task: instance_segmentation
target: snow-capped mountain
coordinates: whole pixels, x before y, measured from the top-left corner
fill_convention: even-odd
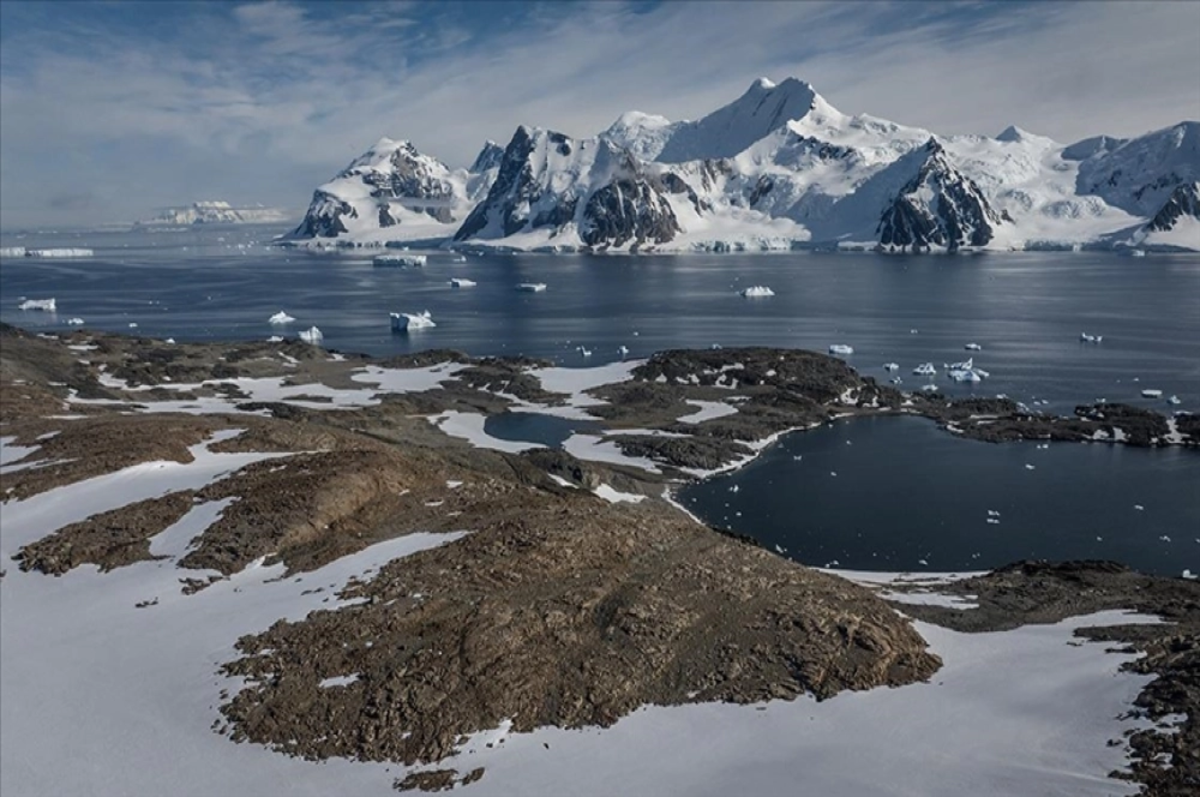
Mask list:
[[[843,114],[805,82],[790,78],[777,84],[761,78],[736,100],[696,121],[676,121],[637,111],[627,112],[595,137],[579,139],[539,128],[520,127],[505,149],[488,141],[469,170],[454,171],[404,142],[382,141],[314,195],[312,208],[292,238],[378,243],[436,238],[447,245],[518,249],[654,251],[803,248],[807,247],[957,250],[1139,246],[1200,250],[1200,225],[1192,225],[1188,192],[1200,177],[1200,122],[1186,122],[1128,140],[1099,135],[1068,146],[1012,126],[995,136],[943,136],[870,116]]]
[[[481,171],[452,170],[435,158],[420,153],[410,142],[383,138],[330,181],[316,190],[304,219],[289,237],[295,239],[304,239],[375,236],[393,229],[405,240],[445,238],[451,236],[482,194],[486,192],[492,173],[486,162],[492,151],[486,146],[475,164],[485,166]]]
[[[184,226],[196,224],[233,224],[276,223],[289,220],[287,212],[278,208],[256,207],[235,207],[225,201],[214,200],[195,202],[187,206],[165,208],[152,218],[136,222],[135,226]]]
[[[590,139],[578,142],[554,131],[519,127],[503,154],[494,180],[486,197],[478,204],[455,235],[455,240],[493,240],[545,235],[547,246],[639,247],[649,242],[656,245],[670,242],[680,231],[663,179],[653,165],[637,159],[630,152],[603,139]]]

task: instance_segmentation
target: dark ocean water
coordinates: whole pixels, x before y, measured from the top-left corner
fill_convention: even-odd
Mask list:
[[[154,232],[50,233],[0,236],[0,246],[86,246],[96,257],[70,260],[0,259],[0,320],[45,332],[65,331],[67,318],[82,317],[89,328],[120,332],[198,341],[261,338],[319,326],[328,349],[385,355],[432,348],[456,348],[474,355],[525,354],[580,367],[618,360],[621,345],[640,358],[665,348],[764,345],[825,350],[835,342],[855,348],[847,360],[864,374],[886,380],[883,363],[895,361],[907,389],[931,381],[910,373],[921,362],[948,363],[972,356],[992,377],[975,386],[934,379],[946,396],[1006,394],[1048,411],[1069,413],[1075,404],[1103,398],[1157,409],[1200,411],[1200,257],[1157,254],[1135,259],[1103,253],[1021,253],[958,257],[807,253],[619,257],[526,255],[467,256],[431,251],[426,268],[373,268],[370,251],[321,255],[268,246],[280,229],[254,226]],[[855,428],[793,437],[737,476],[741,497],[762,489],[762,508],[737,526],[820,565],[837,558],[846,567],[914,567],[924,557],[932,568],[982,566],[1044,550],[1031,544],[1037,526],[1047,556],[1104,555],[1170,573],[1200,563],[1182,555],[1185,536],[1196,548],[1197,493],[1179,485],[1197,483],[1194,455],[1079,446],[1035,453],[1064,460],[1056,468],[997,477],[1024,455],[1006,447],[964,442],[904,423],[855,423]],[[881,469],[853,478],[854,463],[835,464],[840,476],[818,489],[780,490],[794,446],[808,464],[824,434],[832,434],[854,462],[874,451]],[[437,328],[409,335],[391,333],[388,313],[431,311]],[[724,523],[724,499],[732,483],[691,489],[717,491],[701,508],[708,519]],[[985,523],[981,507],[1008,495],[1013,499],[998,525]],[[57,299],[56,314],[17,310],[22,297]],[[1098,502],[1119,495],[1123,504],[1147,506],[1140,514],[1093,510]],[[492,422],[496,434],[521,439],[524,419]],[[777,296],[752,301],[737,291],[758,283],[773,288]],[[1087,538],[1120,536],[1123,527],[1132,535],[1119,546],[1088,547]],[[266,319],[281,309],[298,319],[291,327],[271,327]],[[873,524],[882,536],[853,549],[845,547]],[[1159,517],[1170,545],[1139,529]],[[521,282],[547,282],[543,293],[518,293]],[[852,532],[829,519],[860,515]],[[559,438],[568,430],[534,426],[536,434]],[[453,289],[450,277],[474,279],[475,288]],[[1081,331],[1105,337],[1100,345],[1080,343]],[[1144,388],[1162,389],[1164,399],[1142,399]],[[792,538],[799,528],[820,538]],[[976,527],[998,539],[974,536]]]

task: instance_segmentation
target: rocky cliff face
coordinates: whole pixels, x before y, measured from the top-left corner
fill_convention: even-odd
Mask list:
[[[1145,227],[1151,231],[1163,232],[1173,230],[1181,218],[1188,217],[1200,220],[1200,181],[1187,184],[1182,184],[1176,187],[1167,200]]]
[[[936,245],[953,252],[963,246],[982,247],[991,242],[996,226],[1002,223],[1002,218],[992,207],[976,183],[961,174],[950,162],[943,147],[932,138],[922,152],[922,160],[916,175],[904,185],[883,213],[878,226],[880,246],[926,250]]]
[[[680,228],[666,195],[689,192],[688,185],[675,175],[667,181],[625,150],[602,138],[577,141],[554,131],[530,129],[523,126],[517,130],[501,158],[495,179],[485,199],[476,206],[455,235],[455,240],[491,240],[541,230],[554,237],[574,231],[581,245],[600,248],[633,246],[671,241]]]
[[[326,238],[352,234],[370,233],[399,226],[431,230],[436,236],[438,225],[453,225],[465,214],[464,205],[468,205],[472,175],[453,171],[436,159],[421,153],[409,142],[384,138],[330,181],[316,190],[304,219],[289,238]]]

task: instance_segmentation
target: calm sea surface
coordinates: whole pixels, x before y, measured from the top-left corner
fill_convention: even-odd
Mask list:
[[[326,348],[383,355],[433,348],[456,348],[474,355],[525,354],[579,367],[614,361],[623,345],[637,358],[665,348],[755,345],[825,349],[838,342],[855,348],[847,360],[865,375],[886,379],[882,363],[896,361],[907,389],[930,381],[910,373],[921,362],[948,363],[972,356],[992,377],[973,387],[934,379],[947,396],[1004,394],[1056,413],[1099,398],[1158,409],[1200,411],[1200,257],[1157,254],[1135,259],[1100,253],[1029,253],[955,257],[801,253],[621,257],[521,255],[457,257],[432,251],[426,268],[373,268],[370,253],[318,255],[268,246],[280,229],[256,226],[156,232],[36,233],[0,236],[0,247],[86,246],[97,252],[93,258],[66,260],[0,259],[0,320],[40,331],[64,331],[67,319],[80,316],[92,328],[195,341],[261,338],[319,326]],[[1200,565],[1183,541],[1200,551],[1200,496],[1196,454],[1120,450],[1101,446],[1056,447],[1048,451],[964,442],[909,421],[862,422],[792,437],[749,469],[690,491],[702,516],[777,543],[806,562],[881,569],[913,567],[923,558],[935,569],[989,565],[1021,556],[1106,556],[1169,573]],[[822,458],[827,444],[850,461],[813,469],[827,475],[805,492],[780,487]],[[431,311],[437,327],[419,334],[392,335],[387,313]],[[56,298],[57,314],[17,310],[21,298]],[[728,495],[749,496],[761,490],[759,505],[738,506],[726,521]],[[736,291],[752,285],[770,286],[776,297],[744,300]],[[290,328],[271,327],[266,319],[281,309],[298,319]],[[532,295],[514,290],[521,282],[545,282],[549,289]],[[451,276],[475,280],[474,288],[450,288]],[[1001,524],[985,524],[985,508],[1002,511]],[[1080,332],[1104,336],[1100,345],[1080,343]],[[1162,389],[1164,400],[1141,399],[1144,388]],[[496,431],[519,438],[520,420]],[[876,535],[860,546],[849,544],[860,535]]]

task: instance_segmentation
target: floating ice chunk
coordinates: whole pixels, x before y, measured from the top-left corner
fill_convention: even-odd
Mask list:
[[[883,365],[884,370],[891,372],[899,370],[900,365],[894,362],[890,362]]]
[[[18,305],[18,309],[25,311],[28,310],[35,310],[49,312],[56,312],[56,301],[53,297],[48,299],[27,299],[23,301]]]
[[[1140,504],[1134,504],[1134,509],[1138,511],[1144,511],[1144,506]]]
[[[1103,339],[1103,335],[1092,335],[1085,332],[1081,332],[1080,337],[1080,341],[1083,342],[1097,344],[1101,343]]]
[[[1167,399],[1167,403],[1171,405],[1178,405],[1182,403],[1180,399],[1179,399],[1177,395],[1172,395]]]
[[[373,257],[373,266],[400,267],[425,267],[428,258],[424,255],[381,254]]]
[[[459,263],[465,263],[467,259],[464,255],[459,255],[452,258],[452,262]]]
[[[938,386],[933,384],[926,384],[921,389],[925,392],[930,392],[930,393],[938,391]]]
[[[474,287],[478,284],[470,279],[462,278],[452,278],[449,282],[450,286],[456,288],[461,288]]]
[[[138,327],[138,323],[136,322],[130,322],[128,325],[129,328],[136,328]]]
[[[165,339],[164,343],[168,344],[173,345],[176,343],[175,339],[172,337],[167,337],[169,338]]]
[[[982,377],[973,369],[951,369],[946,373],[950,379],[957,382],[966,382],[977,383],[982,381]]]
[[[267,340],[267,342],[272,343],[279,343],[284,341],[284,337],[276,335],[271,335]]]
[[[990,517],[986,518],[986,523],[993,525],[999,525],[1001,521],[995,517]]]
[[[1182,578],[1188,580],[1196,580],[1200,577],[1196,574],[1192,573],[1191,569],[1183,569],[1181,576]]]
[[[990,517],[1001,517],[1001,512],[997,510],[988,509],[986,514]]]
[[[581,345],[577,347],[577,351],[584,357],[589,357],[593,354],[592,350],[588,349]]]
[[[534,293],[543,292],[547,289],[547,285],[544,283],[521,283],[516,286],[517,291]]]
[[[1035,466],[1032,464],[1027,464],[1029,463],[1025,464],[1025,469],[1030,471],[1035,470]]]
[[[27,257],[46,258],[93,257],[94,251],[89,248],[47,248],[43,249],[28,249],[25,254]]]
[[[625,358],[631,352],[626,345],[619,346],[617,351],[622,358]]]
[[[964,348],[970,351],[978,351],[982,350],[982,345],[972,342],[965,345]]]
[[[1130,256],[1135,257],[1146,257],[1146,252],[1141,249],[1132,249],[1130,252]]]
[[[1141,392],[1142,397],[1147,398],[1151,398],[1153,399],[1162,397],[1162,391],[1158,389],[1143,389]]]
[[[430,312],[427,310],[419,314],[397,313],[390,313],[391,327],[394,332],[407,332],[422,329],[432,328],[436,326],[433,320]]]
[[[23,257],[27,256],[27,251],[25,247],[0,247],[0,257],[8,258]]]
[[[769,287],[760,285],[756,285],[744,289],[739,292],[742,297],[749,298],[762,298],[774,296],[775,292]]]
[[[891,384],[898,385],[903,383],[903,379],[897,376],[890,380]]]
[[[280,311],[268,318],[268,323],[274,325],[283,325],[292,323],[297,320],[284,311]]]
[[[929,562],[925,559],[920,559],[919,558],[918,563],[924,566],[928,566]]]
[[[1170,536],[1166,535],[1161,535],[1159,538],[1160,541],[1169,542],[1167,543],[1171,542],[1171,540]]]
[[[828,350],[830,354],[845,356],[851,355],[855,352],[851,346],[843,344],[833,344],[829,346]]]
[[[831,471],[830,473],[831,477],[836,477],[837,475],[836,471]]]
[[[319,343],[323,340],[323,333],[315,326],[314,326],[307,330],[303,330],[298,333],[301,340],[308,343],[315,345]]]
[[[919,365],[913,370],[913,374],[923,376],[932,376],[936,374],[936,369],[932,362],[928,362]]]
[[[65,323],[70,326],[82,326],[85,322],[83,318],[77,317],[74,317],[67,319]]]
[[[915,329],[910,329],[910,334],[914,334],[912,335],[918,334],[918,330],[914,328]]]

